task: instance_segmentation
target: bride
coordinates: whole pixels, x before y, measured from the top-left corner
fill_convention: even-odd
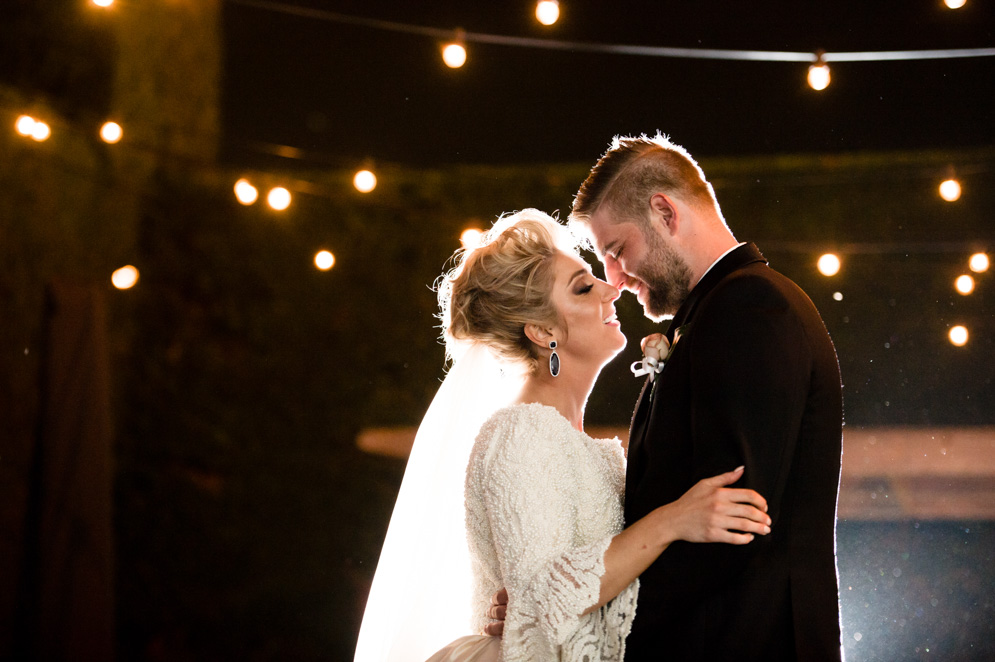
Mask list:
[[[639,575],[675,540],[744,544],[770,531],[765,500],[753,490],[724,488],[741,477],[742,468],[700,482],[674,503],[663,505],[623,531],[624,453],[618,440],[595,440],[582,432],[585,404],[602,367],[626,346],[613,307],[619,291],[593,275],[566,229],[541,211],[526,210],[499,220],[478,247],[459,253],[454,268],[440,279],[439,294],[443,332],[452,366],[419,428],[390,523],[365,612],[355,662],[411,662],[451,660],[621,660],[636,607]],[[481,634],[489,619],[492,595],[504,587],[509,595],[502,638]]]

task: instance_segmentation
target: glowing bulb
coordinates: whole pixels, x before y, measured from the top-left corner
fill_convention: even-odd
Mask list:
[[[838,256],[828,252],[820,257],[817,263],[817,267],[820,273],[826,276],[833,276],[837,274],[841,267],[841,262]]]
[[[51,131],[48,125],[42,121],[36,120],[32,126],[31,137],[36,141],[41,142],[46,140],[51,136]]]
[[[292,198],[290,193],[286,188],[280,187],[275,187],[268,192],[267,199],[267,203],[273,210],[280,211],[287,209],[289,207]]]
[[[238,180],[235,184],[234,189],[237,200],[244,205],[250,205],[256,202],[258,198],[258,189],[247,180],[243,178]]]
[[[332,268],[335,263],[335,258],[333,254],[326,250],[320,250],[315,256],[314,261],[315,265],[319,270],[326,271]]]
[[[91,0],[92,4],[93,4],[99,7],[105,8],[111,6],[115,0]]]
[[[965,326],[958,325],[951,328],[948,334],[949,340],[952,344],[959,347],[963,346],[967,343],[969,335]]]
[[[476,228],[468,228],[461,233],[460,242],[464,249],[470,250],[479,246],[483,233],[482,231]]]
[[[443,48],[442,55],[444,63],[451,68],[461,68],[465,63],[467,58],[467,54],[464,46],[458,43],[450,43]]]
[[[829,66],[825,63],[820,61],[809,66],[807,78],[808,83],[812,89],[819,91],[823,90],[829,86],[831,79]]]
[[[945,201],[952,202],[958,200],[961,195],[961,186],[957,180],[951,178],[942,182],[939,187],[939,194]]]
[[[359,192],[368,193],[375,189],[377,183],[377,179],[374,173],[368,170],[361,170],[356,173],[353,179],[353,185]]]
[[[35,118],[25,115],[20,115],[15,123],[15,130],[21,135],[27,137],[32,135],[36,122]]]
[[[967,295],[972,293],[975,287],[975,280],[969,275],[960,275],[955,281],[955,287],[956,291],[963,295]]]
[[[962,7],[966,4],[966,0],[944,0],[944,4],[951,9],[957,9]]]
[[[108,121],[101,126],[100,133],[101,138],[108,144],[114,144],[120,141],[123,135],[123,131],[121,126],[114,122]]]
[[[535,12],[537,20],[542,24],[548,26],[553,24],[559,19],[559,8],[557,0],[542,0],[537,3]]]
[[[971,256],[969,260],[969,268],[976,273],[986,272],[989,267],[989,259],[986,253],[980,252]]]
[[[842,301],[843,299],[843,294],[838,291],[833,293],[832,298],[836,301]]]
[[[115,270],[112,274],[111,281],[115,288],[122,290],[129,289],[135,285],[139,278],[139,272],[134,266],[128,265]]]

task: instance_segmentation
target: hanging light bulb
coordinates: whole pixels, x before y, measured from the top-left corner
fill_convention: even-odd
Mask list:
[[[836,275],[839,271],[841,267],[841,262],[838,256],[832,253],[828,253],[821,256],[817,263],[817,267],[820,273],[828,277]]]
[[[451,68],[460,68],[465,64],[467,57],[463,36],[464,32],[458,29],[455,39],[451,42],[445,45],[442,50],[442,57],[445,64]]]
[[[969,334],[967,328],[961,325],[957,325],[952,327],[948,333],[948,337],[951,344],[959,347],[963,346],[968,342]]]
[[[103,124],[100,130],[100,135],[103,141],[109,144],[114,144],[120,141],[123,135],[123,130],[121,126],[115,122],[109,121]]]
[[[962,295],[969,295],[974,291],[975,285],[974,279],[969,275],[964,274],[958,277],[955,281],[955,290]]]
[[[326,271],[332,268],[335,263],[335,257],[330,251],[322,250],[315,255],[314,261],[315,265],[319,270]]]
[[[461,233],[460,240],[462,247],[467,250],[470,250],[479,246],[482,237],[484,233],[480,230],[476,228],[467,228]]]
[[[283,187],[275,187],[268,192],[267,199],[267,204],[273,209],[277,211],[282,211],[288,208],[291,202],[292,197],[289,191]]]
[[[969,268],[976,273],[982,273],[988,271],[990,264],[989,259],[987,254],[983,252],[979,252],[972,255],[969,259]]]
[[[957,9],[962,8],[966,4],[966,0],[944,0],[944,4],[950,9]]]
[[[960,198],[962,190],[959,182],[952,177],[943,181],[939,186],[939,194],[944,201],[951,202],[957,201]]]
[[[538,21],[543,25],[549,26],[555,24],[559,17],[559,6],[557,0],[540,0],[536,6],[535,14]]]
[[[20,136],[29,137],[32,135],[36,121],[34,118],[26,115],[20,115],[15,122],[15,129]]]
[[[234,186],[234,190],[237,201],[244,205],[250,205],[256,202],[258,198],[258,189],[247,180],[243,178],[238,180]]]
[[[48,139],[52,133],[47,123],[39,120],[35,120],[31,130],[30,136],[36,141],[42,142]]]
[[[377,186],[377,179],[374,173],[369,170],[365,169],[359,171],[354,175],[353,182],[354,187],[360,192],[365,193],[371,192]]]
[[[92,4],[102,8],[106,8],[111,6],[114,2],[114,0],[91,0]]]
[[[129,289],[137,283],[139,278],[139,273],[138,269],[131,265],[127,265],[114,271],[112,274],[111,280],[114,287],[121,290]]]
[[[831,81],[830,69],[823,59],[824,54],[822,50],[816,53],[816,61],[809,67],[807,77],[809,86],[816,91],[821,91],[828,87]]]

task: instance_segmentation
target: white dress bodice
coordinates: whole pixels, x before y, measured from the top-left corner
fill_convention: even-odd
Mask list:
[[[503,586],[509,591],[509,601],[501,649],[504,662],[547,660],[580,661],[621,661],[635,611],[638,579],[607,604],[586,615],[580,614],[598,602],[605,553],[614,535],[622,531],[625,460],[619,440],[596,440],[573,428],[554,408],[538,404],[518,404],[499,410],[482,427],[471,452],[466,479],[466,519],[473,574],[473,630],[478,631],[489,621],[486,614],[492,595]]]

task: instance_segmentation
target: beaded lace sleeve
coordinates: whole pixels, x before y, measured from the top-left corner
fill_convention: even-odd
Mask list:
[[[524,405],[499,412],[482,430],[471,458],[467,486],[468,526],[476,580],[475,597],[484,610],[491,594],[502,585],[509,590],[509,602],[502,645],[504,660],[620,660],[635,608],[637,582],[606,605],[585,615],[581,614],[598,602],[604,568],[604,555],[612,539],[622,528],[621,492],[623,467],[620,447],[616,456],[598,447],[599,443],[572,429],[556,412],[540,405]],[[478,626],[485,624],[477,608]]]

